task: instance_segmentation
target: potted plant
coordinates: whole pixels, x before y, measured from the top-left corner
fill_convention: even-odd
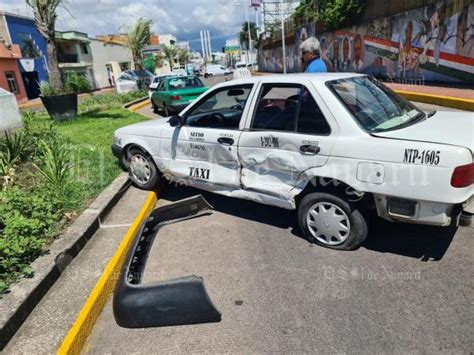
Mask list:
[[[53,119],[57,121],[65,121],[73,119],[77,116],[78,108],[78,97],[77,93],[70,90],[61,89],[53,85],[49,82],[41,82],[40,84],[41,100],[49,115]]]

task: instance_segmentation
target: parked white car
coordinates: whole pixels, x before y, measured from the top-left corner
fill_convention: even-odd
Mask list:
[[[206,66],[206,71],[205,69],[204,77],[210,77],[222,75],[227,75],[232,74],[233,70],[230,68],[226,68],[220,65],[219,65],[210,64]]]
[[[378,82],[363,75],[344,73],[324,73],[258,77],[230,81],[217,85],[202,95],[178,115],[165,119],[158,119],[128,126],[116,131],[113,151],[127,169],[133,182],[137,187],[148,190],[164,179],[186,184],[216,193],[289,209],[297,209],[300,226],[309,239],[320,245],[337,249],[354,249],[361,245],[368,233],[368,212],[373,209],[380,217],[392,221],[447,226],[460,220],[469,222],[471,215],[463,211],[472,200],[474,190],[473,135],[474,118],[470,112],[443,112],[425,113]]]
[[[153,78],[153,74],[147,70],[127,70],[122,72],[116,80],[116,87],[117,93],[124,93],[135,90],[138,90],[138,85],[140,80],[144,82],[142,84],[144,89],[149,85]]]

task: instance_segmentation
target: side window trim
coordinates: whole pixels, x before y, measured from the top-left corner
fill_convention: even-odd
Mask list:
[[[296,128],[297,130],[297,124],[299,113],[301,102],[301,96],[298,101],[297,111],[295,117],[294,116],[295,121],[294,130],[292,131],[285,131],[273,130],[265,129],[253,128],[255,117],[257,113],[257,109],[262,98],[263,91],[266,86],[272,86],[272,88],[298,88],[301,90],[307,89],[304,84],[290,83],[287,84],[283,83],[262,83],[260,86],[260,90],[258,93],[251,119],[249,127],[249,131],[261,131],[284,132],[290,132],[297,133]]]

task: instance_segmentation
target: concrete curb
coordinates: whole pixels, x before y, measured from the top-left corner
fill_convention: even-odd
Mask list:
[[[150,213],[155,206],[159,195],[155,192],[150,192],[142,208],[133,222],[116,251],[108,263],[87,300],[58,350],[58,354],[79,354],[81,351],[89,335],[115,286],[120,274],[121,269],[136,234],[138,233],[141,226],[148,217]]]
[[[474,100],[471,100],[453,97],[413,92],[400,90],[394,90],[394,91],[408,100],[411,101],[419,102],[436,105],[453,108],[461,110],[474,111]]]
[[[135,112],[147,105],[150,104],[150,101],[148,97],[145,97],[126,104],[122,107],[129,110],[133,112]]]
[[[0,351],[4,348],[31,312],[59,277],[63,271],[77,255],[100,226],[100,222],[114,206],[127,190],[130,185],[127,174],[123,173],[114,180],[59,238],[50,247],[47,254],[38,258],[31,264],[34,274],[34,278],[23,279],[11,287],[10,291],[0,301]]]

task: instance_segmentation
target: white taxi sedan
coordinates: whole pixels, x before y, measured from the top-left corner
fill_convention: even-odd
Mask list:
[[[310,240],[320,245],[336,249],[354,249],[360,246],[368,234],[368,211],[375,210],[381,218],[392,221],[447,226],[460,220],[470,221],[470,214],[464,210],[472,197],[474,189],[473,136],[474,119],[471,114],[460,112],[422,112],[379,82],[364,75],[344,73],[280,75],[234,80],[213,87],[180,113],[168,119],[158,119],[125,127],[116,131],[113,152],[128,170],[132,181],[138,188],[151,190],[163,179],[175,181],[216,193],[289,209],[297,209],[300,226]]]

